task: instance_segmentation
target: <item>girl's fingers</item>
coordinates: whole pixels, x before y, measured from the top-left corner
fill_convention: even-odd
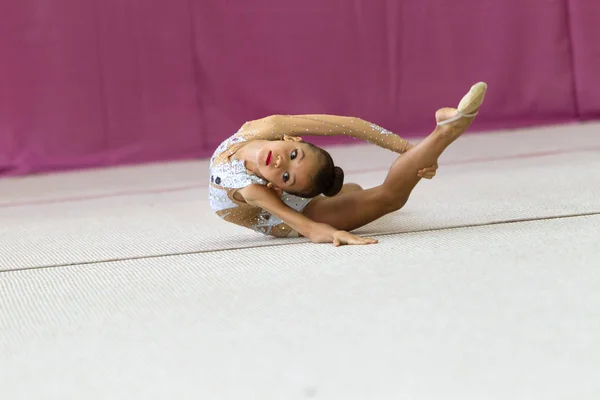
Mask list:
[[[361,242],[363,244],[373,244],[377,243],[377,240],[372,238],[360,238],[362,239]]]
[[[438,167],[437,165],[434,166],[425,168],[418,171],[417,176],[421,178],[430,179],[432,179],[436,174]]]
[[[347,244],[354,245],[359,245],[376,244],[378,241],[375,239],[371,238],[357,237],[356,236],[348,240]]]
[[[373,244],[378,243],[378,240],[373,238],[367,238],[353,235],[346,232],[346,233],[339,235],[335,235],[332,242],[334,246],[338,247],[342,245],[360,245]]]

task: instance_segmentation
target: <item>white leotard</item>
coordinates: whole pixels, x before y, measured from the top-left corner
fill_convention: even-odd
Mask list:
[[[284,223],[280,219],[264,210],[249,212],[249,208],[256,208],[235,200],[232,194],[232,190],[241,189],[252,184],[268,185],[266,181],[259,177],[248,172],[242,160],[232,159],[222,159],[221,155],[233,146],[248,141],[240,136],[239,133],[225,140],[217,149],[211,158],[210,167],[209,199],[211,207],[220,217],[247,227],[255,231],[268,235],[273,234],[273,228]],[[284,192],[280,198],[285,204],[299,212],[304,209],[311,199],[298,197]],[[283,230],[289,234],[293,231],[288,228]],[[217,158],[221,158],[222,162],[215,162]]]

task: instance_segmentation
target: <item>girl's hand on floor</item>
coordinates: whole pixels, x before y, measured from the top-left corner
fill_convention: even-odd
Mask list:
[[[418,175],[420,178],[431,179],[436,175],[436,172],[438,168],[437,162],[434,166],[425,168],[418,171]]]
[[[370,238],[365,238],[357,236],[345,231],[338,231],[333,234],[333,244],[337,247],[343,245],[357,245],[374,244],[378,242],[376,239]]]

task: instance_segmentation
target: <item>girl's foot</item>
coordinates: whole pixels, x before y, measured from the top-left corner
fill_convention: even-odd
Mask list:
[[[435,115],[438,126],[435,130],[443,137],[452,142],[458,138],[463,133],[467,130],[475,118],[484,99],[487,88],[487,84],[480,82],[471,87],[470,91],[464,96],[458,106],[458,109],[450,108],[443,108],[437,111]]]

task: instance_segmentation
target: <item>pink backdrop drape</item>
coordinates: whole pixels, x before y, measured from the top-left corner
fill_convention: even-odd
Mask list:
[[[478,130],[568,121],[600,117],[600,44],[600,3],[596,0],[421,0],[417,1],[381,0],[127,0],[0,0],[0,173],[4,175],[205,156],[247,120],[275,113],[328,113],[357,116],[377,123],[402,135],[420,135],[431,131],[433,111],[443,105],[454,105],[469,85],[480,79],[491,84],[485,110],[478,122]]]

